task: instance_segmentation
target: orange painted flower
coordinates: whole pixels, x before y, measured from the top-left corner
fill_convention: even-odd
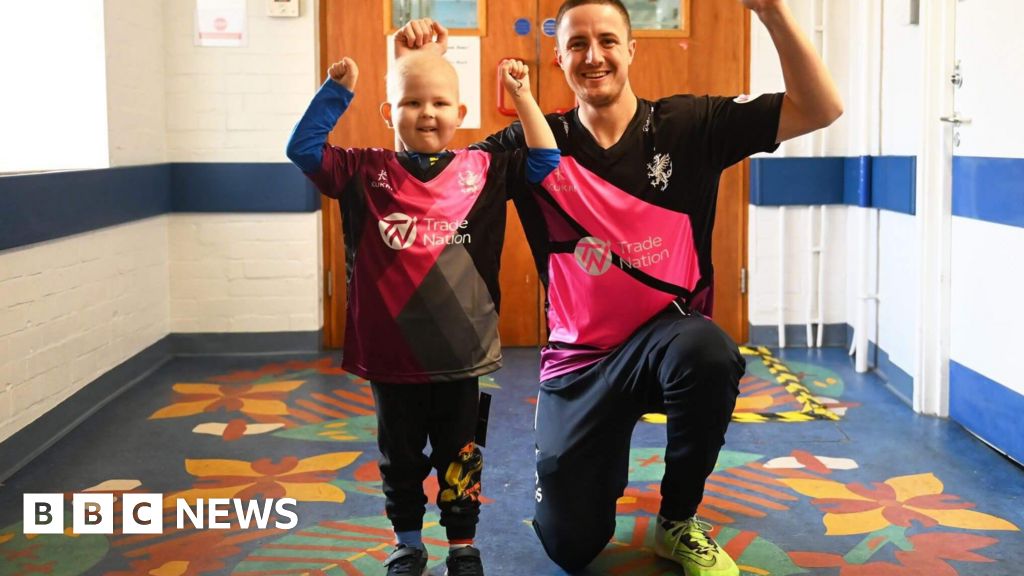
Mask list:
[[[959,501],[957,496],[943,494],[943,484],[932,473],[894,477],[869,487],[859,484],[844,485],[833,481],[812,479],[779,479],[798,493],[814,498],[812,503],[825,512],[823,519],[827,535],[846,535],[870,533],[891,526],[910,527],[913,521],[925,527],[939,525],[956,528],[980,530],[1020,530],[1014,524],[994,516],[970,510],[975,504]]]
[[[212,380],[219,382],[244,382],[256,380],[270,376],[307,371],[311,370],[323,375],[344,375],[348,373],[341,369],[332,358],[328,357],[311,361],[295,360],[278,363],[267,364],[255,370],[244,370],[213,377]]]
[[[266,458],[252,462],[216,459],[186,460],[186,470],[199,479],[193,489],[165,497],[165,506],[173,507],[175,498],[182,498],[193,504],[196,499],[225,498],[252,499],[259,495],[265,498],[293,498],[298,501],[343,503],[346,498],[345,492],[330,482],[336,478],[338,470],[354,462],[362,452],[336,452],[300,459],[291,455],[276,462]]]
[[[798,566],[811,569],[826,568],[840,568],[840,576],[957,576],[962,573],[948,563],[952,561],[961,562],[991,563],[992,560],[974,551],[999,543],[996,539],[968,534],[952,533],[927,533],[908,537],[911,550],[896,550],[893,555],[899,564],[887,562],[866,562],[862,564],[849,563],[842,555],[832,553],[810,552],[790,552],[789,555]]]
[[[304,381],[282,381],[262,384],[246,385],[225,385],[190,383],[174,384],[173,389],[177,394],[176,402],[152,414],[149,419],[159,419],[181,417],[221,410],[229,412],[237,411],[254,415],[288,415],[288,408],[284,400],[290,392],[303,385]]]

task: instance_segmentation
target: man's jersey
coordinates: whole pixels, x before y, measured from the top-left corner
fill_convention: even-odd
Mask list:
[[[444,381],[475,377],[495,370],[501,366],[501,349],[497,331],[500,300],[498,273],[506,219],[506,170],[522,171],[522,152],[510,155],[464,150],[445,155],[429,166],[406,154],[380,149],[345,149],[324,145],[320,169],[306,174],[324,194],[340,200],[346,252],[348,298],[343,363],[344,369],[371,380],[393,383]]]
[[[673,301],[709,316],[712,308],[712,236],[720,175],[725,168],[754,153],[774,150],[783,93],[752,99],[679,95],[652,102],[639,99],[637,111],[618,143],[607,149],[601,148],[581,122],[575,109],[564,115],[547,116],[563,155],[559,167],[537,187],[522,187],[529,192],[515,195],[516,205],[547,292],[548,345],[542,352],[541,381],[593,364],[624,342],[634,331]],[[479,145],[484,151],[523,147],[521,127],[515,124]]]

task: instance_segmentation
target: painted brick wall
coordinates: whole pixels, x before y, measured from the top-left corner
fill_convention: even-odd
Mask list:
[[[167,262],[168,258],[167,217],[158,217],[48,242],[0,252],[0,442],[88,383],[166,335],[169,323]]]
[[[807,320],[807,282],[811,269],[808,264],[808,254],[812,241],[808,227],[809,209],[805,207],[786,207],[785,268],[780,268],[779,249],[779,208],[751,205],[750,209],[748,237],[749,247],[749,322],[754,325],[774,325],[778,324],[779,275],[784,273],[785,295],[785,323],[790,324],[804,324]],[[825,274],[823,286],[824,294],[825,323],[843,323],[847,321],[845,300],[847,268],[846,239],[847,206],[828,206],[827,211],[827,230],[824,259]],[[814,241],[817,245],[820,228],[820,208],[814,208]],[[819,269],[815,264],[814,273]]]
[[[166,161],[165,102],[165,70],[162,13],[162,2],[158,0],[105,0],[104,9],[107,82],[108,130],[110,166],[119,166],[162,163]]]
[[[193,43],[195,2],[167,1],[163,2],[167,98],[167,140],[169,161],[176,162],[287,162],[283,149],[291,130],[317,88],[315,1],[301,1],[300,18],[271,18],[266,15],[266,0],[247,0],[249,41],[247,47],[231,48],[195,47]]]
[[[173,216],[169,225],[171,331],[175,333],[297,331],[317,330],[322,326],[320,296],[320,213],[280,215],[232,215],[178,214]]]
[[[293,127],[317,88],[315,2],[302,0],[299,18],[271,18],[265,15],[265,0],[248,0],[248,46],[236,48],[197,47],[193,45],[193,2],[163,2],[166,74],[168,160],[172,162],[288,162],[283,150]],[[171,259],[171,332],[248,332],[317,330],[321,327],[319,213],[299,215],[265,214],[176,214],[170,219]]]

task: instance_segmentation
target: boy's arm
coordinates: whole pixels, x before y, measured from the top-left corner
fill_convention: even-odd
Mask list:
[[[529,150],[527,158],[527,178],[532,183],[538,183],[557,167],[560,155],[553,132],[531,92],[528,66],[519,60],[506,60],[502,65],[502,80],[505,88],[511,96],[520,119],[524,137]]]
[[[296,125],[289,139],[286,150],[287,157],[305,173],[310,174],[321,169],[324,147],[330,132],[349,105],[354,96],[354,89],[358,75],[358,69],[354,61],[347,57],[328,68],[328,78],[316,94],[302,117]]]

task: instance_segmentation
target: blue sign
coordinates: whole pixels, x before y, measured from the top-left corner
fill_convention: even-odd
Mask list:
[[[531,20],[527,18],[520,18],[515,21],[514,25],[514,29],[517,35],[524,36],[529,34],[531,30]]]
[[[556,22],[554,18],[549,18],[544,20],[542,24],[542,28],[543,34],[549,37],[555,36]]]

